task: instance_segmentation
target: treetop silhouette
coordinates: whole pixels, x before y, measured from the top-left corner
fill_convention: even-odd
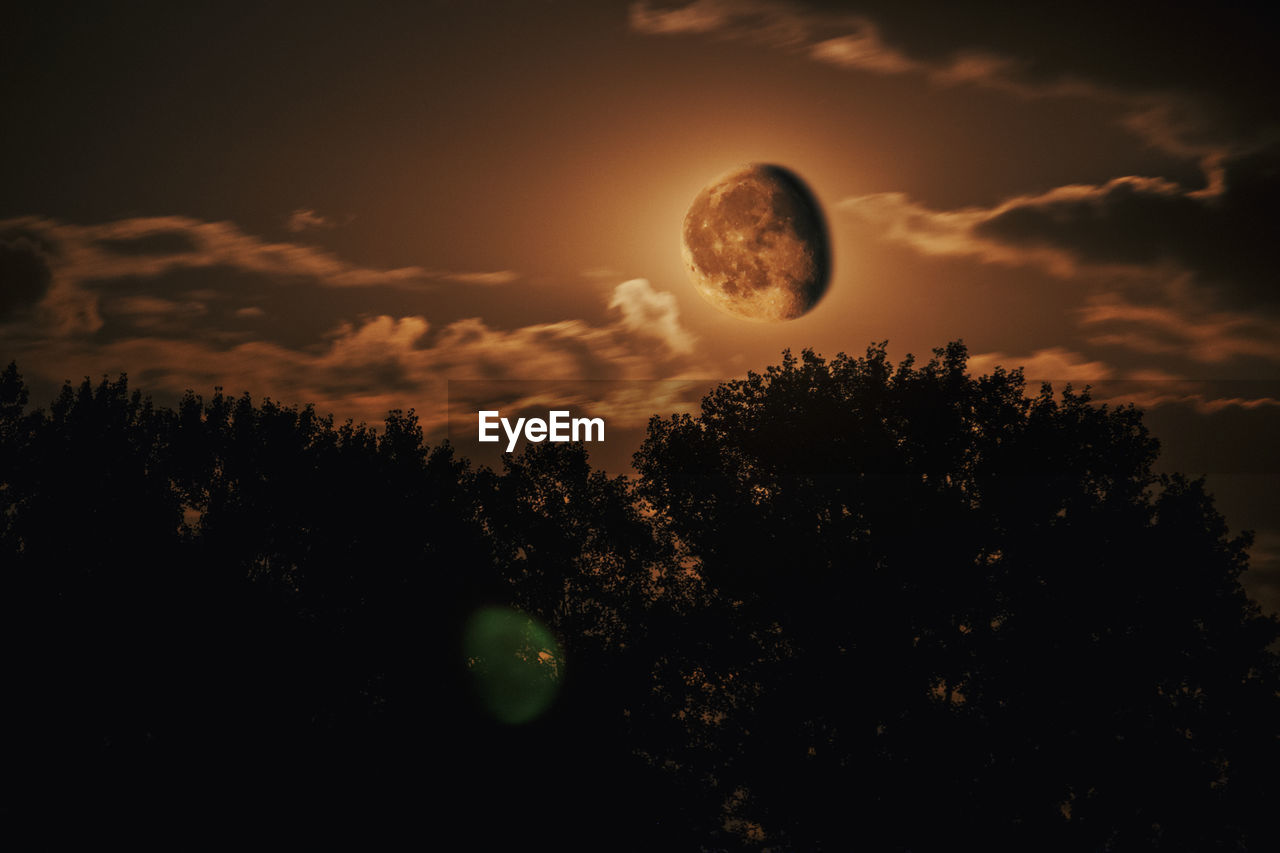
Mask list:
[[[925,363],[888,361],[885,343],[828,361],[808,350],[711,391],[698,415],[654,416],[629,478],[593,470],[583,445],[534,445],[490,471],[426,443],[414,412],[393,411],[380,431],[267,400],[188,394],[174,410],[155,406],[121,379],[66,386],[48,410],[32,409],[16,365],[0,374],[0,577],[11,699],[5,745],[23,792],[6,816],[79,807],[124,825],[170,813],[175,823],[352,819],[458,828],[482,848],[554,838],[562,849],[776,850],[952,850],[960,837],[992,850],[1260,850],[1273,845],[1280,673],[1269,647],[1280,631],[1241,590],[1249,535],[1231,535],[1201,481],[1152,473],[1159,447],[1136,408],[1094,405],[1086,389],[1028,393],[1020,370],[970,376],[964,345],[955,341]],[[483,714],[462,641],[471,617],[494,606],[533,616],[554,638],[557,690],[551,706],[519,727]]]
[[[1237,577],[1246,564],[1247,534],[1231,538],[1200,481],[1151,473],[1158,449],[1135,408],[1092,405],[1088,391],[1027,395],[1020,370],[969,377],[966,349],[956,341],[919,367],[910,357],[894,367],[881,343],[859,358],[785,354],[781,364],[715,388],[695,416],[654,417],[637,458],[638,492],[654,509],[656,522],[682,543],[732,619],[709,618],[703,633],[676,645],[702,651],[683,660],[688,683],[679,699],[690,719],[705,721],[693,740],[722,757],[714,772],[725,816],[787,850],[839,849],[838,839],[877,837],[878,849],[941,849],[960,831],[980,832],[989,848],[1202,849],[1247,844],[1262,812],[1258,750],[1275,759],[1276,659],[1265,650],[1278,629],[1244,594]]]

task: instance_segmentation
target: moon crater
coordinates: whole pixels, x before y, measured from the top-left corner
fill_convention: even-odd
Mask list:
[[[830,251],[826,225],[820,206],[805,184],[793,173],[778,165],[752,163],[728,173],[698,192],[684,219],[682,249],[686,268],[695,287],[710,303],[736,316],[761,321],[780,321],[798,318],[813,308],[827,289],[830,273]]]

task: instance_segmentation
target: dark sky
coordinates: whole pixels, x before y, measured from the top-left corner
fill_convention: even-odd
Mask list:
[[[1167,450],[1163,464],[1207,476],[1233,529],[1257,529],[1249,587],[1273,610],[1280,604],[1280,295],[1274,278],[1280,155],[1273,16],[1160,3],[958,4],[800,2],[460,2],[30,4],[7,12],[0,43],[0,187],[0,358],[15,359],[41,399],[64,380],[122,372],[163,401],[221,386],[377,423],[387,409],[415,407],[430,433],[444,432],[446,380],[607,379],[592,408],[636,429],[650,410],[686,406],[697,396],[674,380],[731,378],[778,361],[782,348],[857,353],[885,338],[894,358],[964,339],[976,372],[1023,365],[1030,380],[1094,382],[1098,398],[1138,401]],[[803,177],[827,211],[835,273],[826,298],[806,317],[760,325],[717,312],[686,281],[679,252],[680,223],[693,196],[719,174],[748,161],[780,163]]]

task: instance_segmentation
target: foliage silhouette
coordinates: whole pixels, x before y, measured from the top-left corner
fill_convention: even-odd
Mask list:
[[[1264,806],[1274,789],[1277,666],[1266,648],[1278,633],[1237,584],[1249,539],[1231,539],[1200,483],[1151,473],[1158,449],[1134,408],[1097,406],[1068,386],[1059,402],[1048,387],[1029,400],[1020,371],[970,378],[962,343],[937,350],[928,365],[889,364],[883,344],[828,363],[811,352],[712,391],[699,417],[654,418],[636,461],[640,494],[656,511],[656,519],[685,547],[731,617],[689,622],[677,648],[700,650],[684,660],[684,703],[699,756],[686,769],[716,782],[705,789],[748,847],[752,838],[784,850],[937,850],[969,836],[986,849],[1265,849],[1275,837]]]
[[[65,387],[48,410],[32,409],[16,365],[0,374],[0,584],[7,672],[5,819],[68,815],[125,829],[265,826],[315,832],[354,826],[462,836],[482,850],[542,840],[564,850],[943,850],[968,837],[990,850],[1266,849],[1276,840],[1265,807],[1276,794],[1277,628],[1240,590],[1247,537],[1231,537],[1200,482],[1151,474],[1158,449],[1135,409],[1094,406],[1085,391],[1026,397],[1020,372],[969,377],[963,345],[953,343],[924,365],[888,363],[884,345],[827,362],[810,352],[712,391],[698,416],[654,417],[631,479],[592,470],[583,445],[540,445],[504,458],[502,470],[474,469],[446,444],[428,448],[414,412],[392,411],[378,430],[267,400],[188,394],[175,409],[154,406],[122,378]],[[559,695],[547,714],[517,728],[490,719],[478,705],[460,640],[469,617],[490,604],[518,608],[549,626],[561,650]]]

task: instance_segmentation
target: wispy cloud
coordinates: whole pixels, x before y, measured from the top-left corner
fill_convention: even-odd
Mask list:
[[[1209,310],[1186,299],[1164,305],[1138,304],[1118,294],[1094,297],[1080,312],[1080,323],[1088,331],[1090,343],[1101,346],[1118,346],[1136,352],[1155,355],[1175,355],[1206,364],[1221,364],[1240,357],[1252,357],[1280,362],[1280,321],[1267,317],[1239,312]]]
[[[1218,164],[1219,176],[1206,187],[1192,189],[1157,177],[1121,176],[1101,184],[1063,185],[1041,193],[1008,198],[993,206],[938,210],[922,204],[901,193],[882,193],[844,199],[837,208],[877,228],[883,237],[929,255],[967,257],[986,263],[1036,266],[1064,279],[1086,273],[1160,280],[1184,278],[1197,287],[1210,291],[1224,308],[1280,311],[1280,293],[1274,286],[1274,271],[1280,263],[1280,248],[1270,232],[1280,209],[1280,149],[1268,149]]]
[[[520,279],[519,273],[509,270],[501,270],[490,272],[440,272],[435,275],[443,279],[460,283],[479,285],[500,285],[512,283]]]
[[[9,318],[11,352],[29,373],[55,381],[88,373],[128,373],[152,392],[171,395],[218,386],[295,402],[311,402],[342,417],[378,422],[388,409],[417,406],[427,427],[444,424],[444,385],[448,379],[668,379],[693,373],[694,336],[681,323],[675,298],[640,278],[619,283],[607,299],[608,320],[594,324],[576,318],[500,329],[477,315],[435,326],[420,313],[338,314],[351,300],[314,299],[299,313],[295,301],[319,290],[335,294],[345,289],[418,287],[432,282],[487,286],[507,285],[520,280],[515,271],[473,272],[432,271],[420,266],[383,269],[360,266],[316,247],[262,240],[227,222],[212,223],[181,217],[154,217],[82,226],[33,217],[0,223],[0,264],[34,270],[30,291]],[[622,414],[637,407],[612,390],[609,405]],[[203,269],[212,274],[192,277],[190,271]],[[273,298],[272,287],[287,295]]]
[[[20,306],[39,309],[49,327],[67,335],[95,331],[102,326],[100,296],[88,283],[128,279],[155,278],[186,269],[217,269],[258,276],[264,281],[305,282],[324,288],[392,287],[419,288],[441,281],[483,286],[509,284],[521,278],[515,271],[448,271],[416,266],[377,268],[351,263],[321,248],[304,244],[266,240],[246,232],[231,222],[209,222],[178,216],[127,219],[91,225],[74,225],[36,216],[0,221],[0,265],[12,266],[20,274],[7,276],[25,286],[10,289],[12,308],[0,301],[0,322]]]
[[[754,43],[803,56],[816,62],[847,70],[882,75],[911,75],[937,87],[972,87],[998,91],[1020,99],[1083,98],[1117,108],[1121,124],[1146,142],[1176,156],[1201,160],[1208,175],[1214,160],[1256,148],[1260,140],[1233,141],[1220,134],[1205,134],[1210,122],[1195,100],[1163,90],[1135,90],[1076,74],[1034,75],[1027,60],[961,44],[944,56],[914,54],[907,46],[889,41],[873,17],[842,11],[828,11],[782,0],[694,0],[676,7],[636,1],[630,5],[629,24],[634,31],[655,36],[688,35]]]
[[[984,262],[1011,265],[1035,265],[1063,278],[1075,275],[1082,265],[1106,266],[1112,271],[1144,271],[1145,265],[1160,260],[1158,246],[1130,245],[1133,234],[1117,232],[1115,219],[1127,212],[1112,213],[1109,208],[1127,204],[1207,204],[1209,200],[1162,179],[1127,175],[1100,185],[1065,185],[1040,194],[1013,196],[992,207],[968,207],[951,210],[933,210],[902,193],[880,193],[843,199],[836,207],[880,228],[884,237],[929,255],[969,256]],[[1097,236],[1091,245],[1087,235],[1079,233],[1096,224]],[[1111,252],[1101,245],[1107,238],[1116,244]]]
[[[774,0],[696,0],[679,7],[656,7],[650,2],[636,2],[630,6],[629,25],[637,32],[653,35],[708,35],[719,39],[745,41],[806,55],[815,60],[846,68],[889,74],[922,73],[930,70],[927,64],[913,59],[885,43],[876,24],[868,18],[859,14],[817,12]]]
[[[614,319],[600,326],[574,319],[507,329],[495,328],[477,316],[451,322],[433,334],[425,316],[380,316],[338,324],[323,340],[299,349],[264,340],[247,340],[228,347],[215,340],[216,329],[204,339],[138,336],[102,344],[85,337],[66,339],[46,338],[31,345],[24,355],[41,374],[79,376],[91,369],[105,373],[125,372],[143,379],[149,391],[172,394],[218,386],[295,402],[314,402],[320,410],[376,424],[389,409],[416,407],[426,429],[439,429],[446,423],[445,384],[448,380],[539,380],[558,379],[661,380],[709,374],[689,361],[693,338],[680,323],[671,295],[652,290],[647,281],[635,280],[616,287],[610,303],[616,312]],[[597,401],[596,410],[621,416],[638,409],[626,390],[610,389],[608,400]],[[134,306],[143,311],[180,310],[177,306],[157,301]],[[655,308],[648,316],[653,327],[637,322],[637,310]]]
[[[680,324],[676,299],[672,293],[654,291],[647,279],[634,279],[618,285],[608,307],[620,309],[622,326],[633,333],[650,336],[667,346],[669,351],[676,354],[686,354],[692,352],[694,344],[693,336]]]
[[[55,271],[59,278],[81,280],[157,275],[178,267],[223,266],[267,275],[306,276],[325,286],[345,287],[421,281],[430,277],[429,271],[417,266],[383,269],[365,267],[347,262],[329,252],[313,246],[265,240],[249,234],[231,222],[209,222],[178,216],[133,218],[92,225],[74,225],[50,219],[31,217],[0,222],[0,235],[8,231],[37,234],[56,248]]]
[[[972,355],[968,363],[969,371],[975,375],[991,373],[997,366],[1009,369],[1021,368],[1028,383],[1049,382],[1090,382],[1114,378],[1117,371],[1111,366],[1101,361],[1090,359],[1077,352],[1061,347],[1051,347],[1037,350],[1026,356],[1017,357],[1001,352],[991,352]]]
[[[292,212],[286,221],[286,229],[292,233],[299,233],[309,230],[334,228],[339,224],[336,220],[322,215],[310,208],[299,208]]]
[[[1234,393],[1242,386],[1248,391],[1257,391],[1260,387],[1274,389],[1275,383],[1241,383],[1228,381],[1181,378],[1160,368],[1120,369],[1106,362],[1063,347],[1037,349],[1024,357],[1000,352],[979,353],[970,357],[968,367],[972,375],[990,374],[996,367],[1021,370],[1027,382],[1026,396],[1035,396],[1042,384],[1047,383],[1058,390],[1069,384],[1078,389],[1089,387],[1093,401],[1098,404],[1122,405],[1131,404],[1143,409],[1171,406],[1189,407],[1200,414],[1212,414],[1228,409],[1248,410],[1280,407],[1280,398],[1266,393]]]
[[[1012,59],[974,51],[961,51],[942,63],[910,56],[904,49],[887,43],[875,21],[862,14],[822,12],[778,0],[696,0],[680,7],[656,7],[650,2],[635,2],[630,7],[629,23],[632,29],[650,35],[710,35],[720,39],[747,41],[801,54],[819,62],[847,69],[888,75],[917,74],[941,85],[971,84],[1003,89],[1027,96],[1078,94],[1080,84],[1059,84],[1037,88],[1016,81],[1019,64]]]
[[[1011,199],[993,208],[969,207],[952,210],[935,210],[915,201],[904,193],[887,192],[847,198],[837,203],[836,208],[852,215],[877,228],[884,239],[905,245],[924,255],[969,257],[983,262],[1010,265],[1036,265],[1064,278],[1073,275],[1077,266],[1076,259],[1067,251],[1045,247],[1017,247],[980,235],[978,227],[1008,209],[1030,200],[1029,197]]]

